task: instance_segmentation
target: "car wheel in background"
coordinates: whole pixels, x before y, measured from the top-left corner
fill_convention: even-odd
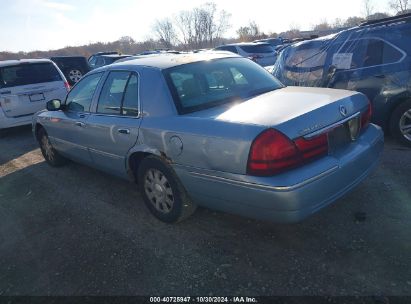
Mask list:
[[[402,103],[396,107],[391,116],[390,125],[390,130],[393,136],[399,140],[403,144],[411,147],[411,101],[407,101]]]
[[[169,223],[173,223],[181,221],[190,216],[195,211],[196,206],[190,199],[183,186],[172,169],[159,158],[154,156],[150,156],[143,159],[139,166],[137,174],[140,191],[146,205],[153,215],[163,222]]]
[[[38,139],[41,151],[47,163],[54,167],[57,167],[62,166],[67,163],[67,159],[59,154],[54,148],[51,143],[46,132],[42,127],[38,132]]]
[[[70,69],[67,74],[70,81],[73,84],[77,83],[83,76],[83,74],[81,70],[77,69]]]

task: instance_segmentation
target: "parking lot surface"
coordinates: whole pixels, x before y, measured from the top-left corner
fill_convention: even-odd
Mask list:
[[[411,295],[411,149],[401,147],[388,138],[381,164],[371,176],[350,194],[302,223],[285,225],[253,220],[201,208],[189,219],[179,224],[167,225],[155,219],[145,207],[135,185],[79,164],[71,163],[62,168],[52,168],[45,163],[28,127],[13,129],[6,137],[0,139],[0,295]]]

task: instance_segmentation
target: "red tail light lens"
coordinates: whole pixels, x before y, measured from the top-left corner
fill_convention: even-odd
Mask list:
[[[69,91],[70,91],[71,88],[69,83],[66,81],[64,84],[64,85],[68,92]]]
[[[267,176],[274,175],[292,168],[294,168],[303,164],[310,160],[328,153],[328,142],[327,135],[323,134],[310,140],[300,138],[293,142],[286,136],[277,130],[269,129],[261,133],[253,142],[250,150],[247,168],[247,174],[258,176]]]
[[[273,175],[282,171],[287,168],[295,166],[299,163],[299,157],[297,149],[293,142],[283,134],[273,129],[268,129],[261,133],[254,141],[251,147],[249,156],[247,174],[261,176]]]
[[[368,106],[366,111],[361,115],[361,128],[363,129],[367,127],[371,120],[372,112],[372,107],[370,102],[368,102]]]
[[[304,161],[312,159],[321,156],[326,155],[328,152],[328,138],[326,133],[325,133],[311,139],[309,139],[299,138],[295,140],[295,143],[301,154]]]

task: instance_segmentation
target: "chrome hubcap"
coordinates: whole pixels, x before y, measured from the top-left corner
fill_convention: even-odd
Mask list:
[[[42,141],[41,139],[42,143],[43,150],[45,155],[48,160],[53,161],[54,159],[54,153],[53,148],[48,139],[46,136],[43,136]]]
[[[171,186],[166,178],[163,173],[155,169],[151,169],[147,171],[144,177],[144,186],[145,192],[151,203],[157,210],[163,213],[169,213],[173,207],[174,201],[174,197],[173,192]]]
[[[400,130],[402,134],[407,140],[411,141],[411,109],[404,113],[400,119],[399,124]]]
[[[79,81],[82,77],[82,75],[81,71],[77,70],[71,70],[69,73],[69,77],[71,81],[75,83]]]

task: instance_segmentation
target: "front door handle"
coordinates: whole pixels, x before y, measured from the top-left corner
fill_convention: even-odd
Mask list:
[[[75,121],[75,125],[81,127],[85,127],[85,123],[77,121],[76,123]]]
[[[122,134],[128,134],[126,135],[130,134],[130,130],[128,129],[118,129],[118,132]]]

